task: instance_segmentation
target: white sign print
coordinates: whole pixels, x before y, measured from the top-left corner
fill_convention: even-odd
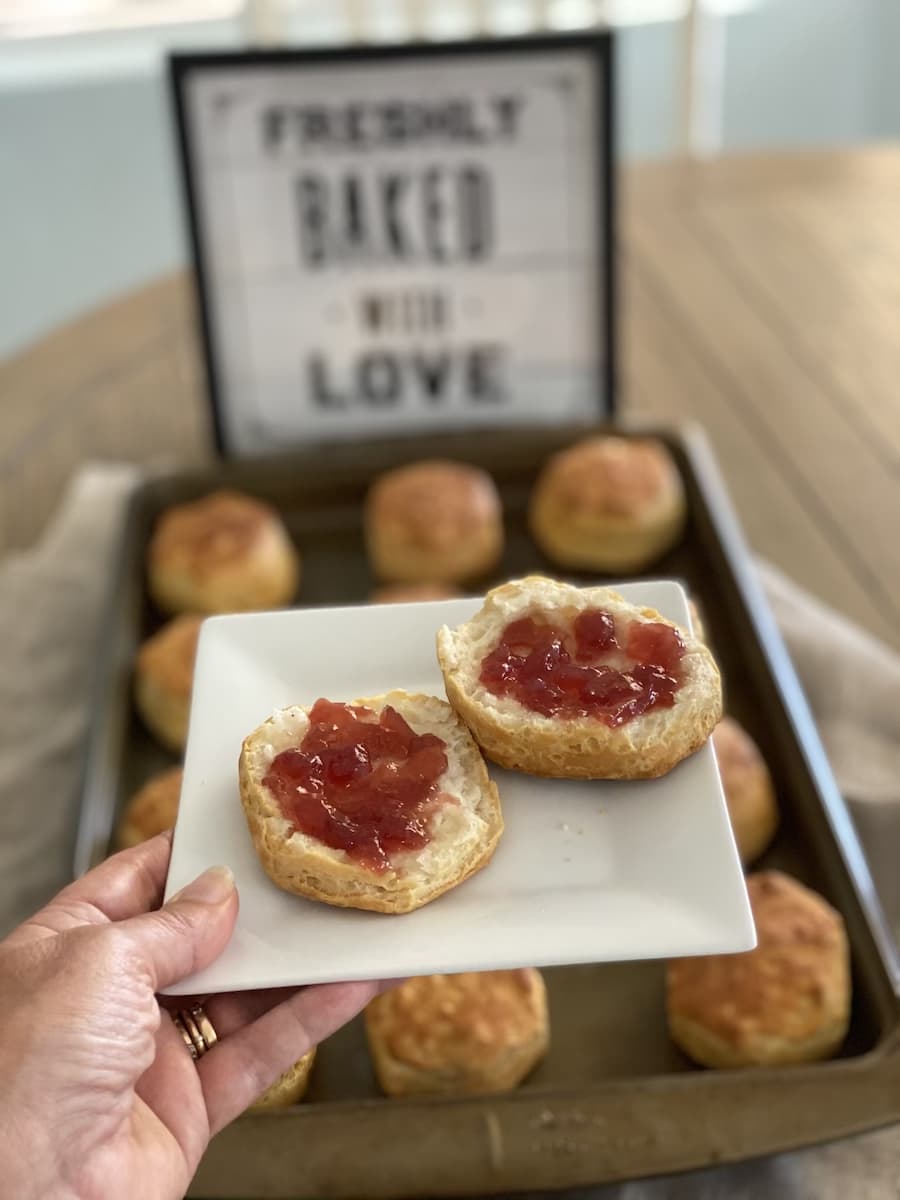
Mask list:
[[[593,48],[533,50],[330,61],[311,59],[213,64],[187,74],[182,100],[221,435],[231,450],[253,453],[293,442],[405,431],[590,417],[602,407],[604,224],[598,165],[601,155],[599,58]]]

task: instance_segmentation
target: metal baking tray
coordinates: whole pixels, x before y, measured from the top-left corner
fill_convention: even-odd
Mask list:
[[[774,775],[784,817],[777,841],[761,865],[781,867],[823,892],[845,917],[853,951],[854,1001],[850,1034],[840,1057],[821,1065],[718,1073],[694,1068],[667,1039],[661,962],[548,969],[553,1044],[547,1059],[517,1092],[490,1098],[387,1100],[377,1093],[359,1019],[322,1046],[307,1102],[293,1110],[243,1117],[214,1140],[191,1188],[193,1197],[241,1198],[462,1196],[571,1187],[675,1171],[781,1151],[900,1121],[900,964],[847,810],[836,788],[800,688],[755,578],[752,564],[703,434],[692,428],[678,433],[652,430],[670,446],[685,480],[691,514],[684,542],[653,568],[653,576],[682,578],[698,600],[726,683],[727,707],[756,737]],[[135,492],[126,522],[101,654],[75,859],[79,873],[108,852],[118,808],[147,776],[170,761],[145,732],[130,707],[131,666],[136,646],[160,621],[144,595],[142,558],[153,523],[163,508],[227,483],[272,501],[282,513],[305,558],[301,604],[365,602],[374,584],[363,550],[360,504],[375,474],[399,463],[436,455],[470,461],[491,471],[503,496],[508,542],[498,580],[536,569],[554,573],[528,537],[525,516],[528,493],[546,456],[586,432],[579,429],[529,429],[314,448],[277,461],[233,463],[150,478]]]

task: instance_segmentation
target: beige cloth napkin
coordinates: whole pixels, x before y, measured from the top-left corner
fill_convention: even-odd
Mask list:
[[[68,880],[83,746],[89,716],[91,675],[109,576],[128,495],[139,477],[134,467],[101,465],[86,467],[71,483],[57,516],[36,548],[0,562],[0,620],[5,666],[0,685],[0,935],[31,913]],[[894,930],[900,933],[900,875],[895,866],[900,850],[900,657],[766,565],[759,566],[763,584],[808,696],[839,783],[849,800]],[[892,1200],[900,1194],[900,1128],[821,1148],[734,1167],[723,1167],[682,1177],[597,1189],[577,1195],[634,1200],[789,1198],[793,1200]]]
[[[128,496],[139,475],[128,466],[98,466],[84,469],[71,483],[58,512],[39,543],[27,552],[9,555],[0,562],[0,623],[4,668],[0,676],[0,937],[30,914],[71,878],[72,840],[77,811],[83,745],[87,729],[95,645],[109,589],[109,574]]]

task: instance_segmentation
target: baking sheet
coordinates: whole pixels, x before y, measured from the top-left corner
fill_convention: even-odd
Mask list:
[[[652,1174],[783,1150],[900,1119],[898,964],[850,819],[837,792],[795,677],[752,574],[748,555],[701,433],[661,434],[675,456],[686,484],[691,515],[685,540],[647,574],[681,578],[700,602],[707,633],[724,673],[727,709],[754,735],[774,775],[784,819],[775,844],[759,865],[781,867],[821,891],[843,912],[852,944],[855,994],[850,1034],[838,1060],[808,1067],[741,1072],[703,1072],[693,1067],[667,1039],[663,1003],[663,965],[650,963],[560,968],[547,971],[553,1040],[549,1057],[516,1094],[484,1099],[389,1101],[378,1095],[358,1020],[321,1047],[307,1103],[290,1111],[243,1118],[214,1141],[190,1192],[202,1197],[400,1196],[477,1194],[569,1186]],[[555,573],[530,541],[525,524],[526,499],[542,461],[585,431],[539,429],[313,449],[286,460],[235,464],[151,479],[134,496],[109,612],[107,645],[101,663],[75,866],[80,870],[107,854],[116,812],[138,784],[170,761],[145,732],[129,707],[130,671],[135,647],[161,620],[144,597],[142,561],[147,538],[161,509],[227,483],[268,499],[280,509],[305,558],[300,604],[364,603],[375,584],[362,551],[361,504],[372,476],[393,465],[426,457],[454,457],[482,465],[494,475],[503,499],[508,539],[502,567],[477,588],[533,570]],[[572,577],[602,583],[603,576]]]

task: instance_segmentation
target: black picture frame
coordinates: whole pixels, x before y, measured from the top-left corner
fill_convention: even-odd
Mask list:
[[[596,66],[597,133],[599,142],[595,150],[601,265],[597,281],[599,305],[598,419],[613,419],[617,410],[617,354],[616,171],[615,62],[613,33],[605,27],[577,31],[455,41],[359,44],[328,47],[172,53],[168,58],[170,99],[173,107],[178,158],[199,311],[201,342],[216,448],[222,457],[231,458],[221,400],[220,374],[210,300],[210,273],[205,259],[186,99],[186,82],[193,73],[225,67],[254,69],[261,66],[300,70],[306,65],[365,63],[415,59],[462,58],[467,56],[541,54],[575,50],[588,54]]]

